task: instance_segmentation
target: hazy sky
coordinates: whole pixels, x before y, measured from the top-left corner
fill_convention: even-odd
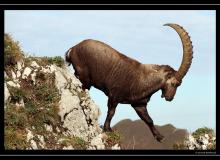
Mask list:
[[[162,92],[159,91],[152,96],[151,100],[148,104],[148,110],[155,124],[162,125],[170,123],[179,128],[184,128],[193,131],[197,128],[207,126],[215,129],[216,121],[216,62],[216,49],[216,32],[215,11],[207,10],[198,10],[180,11],[176,10],[170,11],[163,11],[159,10],[151,11],[147,11],[143,10],[139,11],[122,11],[118,10],[104,11],[87,10],[69,11],[43,11],[39,10],[35,11],[34,10],[5,11],[5,33],[10,33],[15,40],[19,41],[23,50],[27,53],[38,56],[64,56],[64,54],[69,48],[85,39],[94,39],[102,41],[108,44],[120,52],[143,63],[156,64],[168,64],[177,70],[182,60],[182,48],[181,41],[177,33],[171,28],[162,25],[166,23],[176,23],[184,27],[191,37],[193,44],[194,56],[191,67],[188,73],[184,78],[182,84],[177,90],[176,96],[171,103],[160,98]],[[89,93],[93,99],[100,107],[102,114],[99,119],[100,124],[103,124],[107,113],[107,97],[99,90],[92,88]],[[111,126],[123,119],[139,119],[132,107],[119,104],[112,122]]]

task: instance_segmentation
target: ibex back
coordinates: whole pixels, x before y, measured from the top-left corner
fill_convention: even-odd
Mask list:
[[[149,115],[146,108],[148,102],[153,94],[159,90],[162,90],[162,99],[164,96],[167,101],[171,101],[175,95],[177,87],[181,84],[183,78],[186,74],[191,64],[192,58],[193,58],[192,43],[188,34],[182,27],[176,24],[164,24],[171,27],[180,35],[183,47],[183,56],[182,63],[177,72],[171,67],[167,65],[143,64],[118,52],[118,51],[112,48],[108,45],[102,42],[90,39],[83,41],[71,48],[66,53],[66,61],[71,64],[72,64],[76,75],[82,83],[83,89],[89,89],[93,86],[98,89],[103,91],[108,97],[108,111],[104,126],[104,131],[111,131],[110,123],[118,103],[129,104],[133,107],[139,116],[149,127],[153,135],[158,141],[162,141],[164,138],[155,127],[153,121]]]

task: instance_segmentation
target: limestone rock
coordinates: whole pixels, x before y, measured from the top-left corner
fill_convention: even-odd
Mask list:
[[[12,79],[15,80],[16,78],[16,73],[15,75],[14,71],[11,70]]]
[[[27,142],[28,142],[35,137],[33,136],[32,132],[28,129],[25,130],[28,132],[27,135]]]
[[[33,61],[30,66],[34,68],[39,68],[40,66],[35,62],[37,61]]]
[[[33,139],[30,141],[32,149],[37,150],[38,148],[37,144]]]
[[[4,102],[5,104],[8,100],[10,96],[9,90],[8,89],[6,83],[4,83]]]
[[[4,70],[4,77],[5,79],[9,77],[8,76],[6,72]]]
[[[19,78],[21,76],[21,72],[19,71],[17,71],[17,73],[16,77]]]
[[[31,81],[32,79],[34,86],[36,82],[35,77],[36,79],[36,72],[35,72],[31,74]]]
[[[53,131],[53,129],[51,125],[44,124],[44,128],[45,126],[46,131],[51,132]]]
[[[105,146],[102,140],[102,134],[100,134],[98,135],[91,140],[91,146],[92,146],[99,150],[104,149],[105,149]]]
[[[118,144],[114,144],[116,145],[112,146],[112,150],[120,150],[121,149],[119,145]]]
[[[17,68],[19,72],[24,66],[24,65],[23,61],[18,61],[17,64]]]
[[[32,69],[28,67],[26,67],[23,72],[22,77],[22,79],[26,79],[30,74],[32,71]]]
[[[20,85],[19,84],[12,81],[8,81],[7,84],[8,85],[12,87],[19,88],[20,88]]]
[[[71,145],[66,147],[65,145],[63,148],[63,150],[74,150],[73,146]]]

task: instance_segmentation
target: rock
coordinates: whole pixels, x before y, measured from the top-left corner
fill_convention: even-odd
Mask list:
[[[24,65],[23,61],[18,61],[17,64],[17,68],[19,72],[24,66]]]
[[[35,62],[37,61],[33,61],[30,66],[34,68],[35,70],[35,68],[39,68],[40,66]]]
[[[205,134],[204,136],[208,141],[209,139],[210,138],[208,134]]]
[[[191,150],[206,150],[210,148],[208,147],[213,147],[211,146],[215,145],[215,142],[212,141],[212,137],[211,139],[210,136],[207,134],[203,134],[201,135],[197,138],[195,138],[191,135],[189,135],[188,140],[185,142],[188,149]]]
[[[36,79],[36,72],[35,72],[31,74],[31,81],[32,79],[34,86],[36,82],[35,77]]]
[[[5,79],[9,77],[8,76],[6,72],[4,70],[4,77]]]
[[[53,129],[51,125],[49,125],[45,124],[44,126],[46,130],[46,131],[51,132],[53,131]]]
[[[74,150],[73,146],[71,145],[66,147],[65,145],[63,148],[63,150]]]
[[[17,75],[16,75],[18,79],[21,75],[21,72],[19,71],[17,71]]]
[[[37,143],[33,140],[30,141],[32,149],[37,150],[38,148]]]
[[[37,136],[40,141],[39,145],[40,145],[41,148],[45,148],[45,143],[44,136],[40,135],[37,135]]]
[[[51,73],[55,71],[56,71],[57,67],[54,65],[50,65],[49,68]]]
[[[8,89],[6,83],[4,83],[4,101],[5,105],[6,103],[8,100],[10,96],[9,90]],[[6,107],[7,106],[5,106],[5,107]]]
[[[206,150],[207,148],[207,146],[206,145],[202,145],[202,150]]]
[[[34,137],[31,131],[27,129],[25,130],[28,132],[27,135],[27,141],[28,143],[31,139],[35,138]]]
[[[105,149],[105,146],[102,140],[102,134],[97,135],[99,136],[94,137],[91,141],[91,146],[93,146],[97,149],[99,150],[104,149]]]
[[[26,79],[30,74],[32,72],[31,68],[27,67],[26,67],[23,72],[22,77],[22,79]]]
[[[42,67],[41,71],[45,73],[52,73],[56,71],[57,67],[54,65],[48,65],[44,68]]]
[[[20,107],[24,107],[25,105],[23,99],[22,99],[18,102],[16,102],[15,106]]]
[[[56,126],[56,130],[59,134],[61,132],[59,128],[57,127]]]
[[[114,147],[113,145],[111,149],[114,150],[120,150],[121,149],[119,145],[117,144],[114,145]]]
[[[20,88],[20,85],[19,84],[12,81],[8,81],[7,84],[8,85],[12,87],[19,88]]]
[[[15,75],[14,71],[11,70],[12,78],[14,81],[16,78],[16,73]]]

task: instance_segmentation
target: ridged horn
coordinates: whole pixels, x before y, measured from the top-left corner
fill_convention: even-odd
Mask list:
[[[193,56],[193,51],[192,40],[191,42],[190,37],[183,27],[182,27],[177,24],[166,23],[168,24],[164,24],[164,26],[169,26],[171,27],[177,32],[181,39],[183,48],[183,55],[182,62],[178,70],[175,75],[176,79],[180,81],[181,81],[186,74],[189,69],[190,68]]]

